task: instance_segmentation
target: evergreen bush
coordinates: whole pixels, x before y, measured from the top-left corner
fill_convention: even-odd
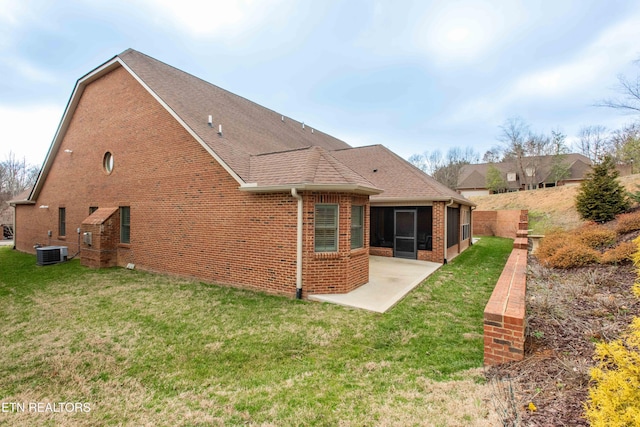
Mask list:
[[[576,197],[576,209],[583,219],[599,222],[606,222],[614,219],[616,215],[625,211],[631,206],[625,189],[617,180],[619,174],[615,167],[615,164],[611,156],[605,156],[601,162],[593,166],[592,170],[587,177],[582,183]]]

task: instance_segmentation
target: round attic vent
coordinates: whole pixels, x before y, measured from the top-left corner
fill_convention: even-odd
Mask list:
[[[111,152],[106,152],[103,159],[103,167],[106,173],[109,174],[113,171],[114,161],[113,156]]]

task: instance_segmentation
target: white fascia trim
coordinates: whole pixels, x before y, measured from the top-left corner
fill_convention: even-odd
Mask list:
[[[390,197],[376,197],[371,199],[371,206],[380,206],[384,205],[388,206],[399,205],[408,206],[412,205],[421,206],[427,206],[432,205],[433,202],[449,202],[453,200],[460,205],[471,206],[476,206],[475,203],[467,201],[464,202],[454,197],[450,197],[442,196],[444,197],[422,198],[408,198],[396,197],[398,198]]]
[[[22,201],[11,201],[10,200],[9,205],[14,207],[17,205],[34,205],[37,203],[34,201],[29,200],[26,200]]]

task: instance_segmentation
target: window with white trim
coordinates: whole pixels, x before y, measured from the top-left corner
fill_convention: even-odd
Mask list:
[[[351,215],[351,249],[357,249],[363,247],[364,237],[364,206],[358,205],[353,205]]]
[[[461,240],[463,241],[469,239],[470,235],[470,219],[471,213],[470,209],[463,209],[462,212],[462,227],[461,225],[462,233]]]
[[[316,204],[315,209],[315,243],[314,241],[315,252],[337,252],[338,248],[338,205],[334,204]]]

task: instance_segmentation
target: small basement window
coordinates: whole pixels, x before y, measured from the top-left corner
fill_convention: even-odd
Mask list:
[[[112,172],[114,165],[114,160],[113,156],[111,152],[106,152],[103,159],[103,167],[106,173],[109,174]]]

